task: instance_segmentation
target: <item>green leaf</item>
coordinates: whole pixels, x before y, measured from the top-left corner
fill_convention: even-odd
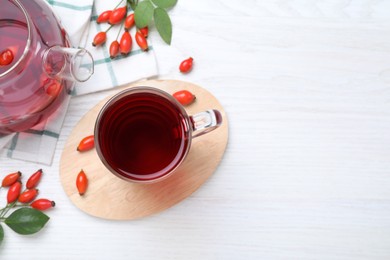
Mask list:
[[[176,6],[177,0],[152,0],[153,3],[157,6],[163,8],[169,8],[174,6],[175,4]]]
[[[157,30],[162,38],[166,43],[170,45],[172,36],[172,24],[167,12],[163,9],[158,7],[154,11],[154,20]]]
[[[136,25],[139,28],[143,28],[147,26],[148,26],[152,19],[153,15],[154,7],[152,3],[150,1],[146,0],[146,1],[139,2],[134,12],[134,17]]]
[[[135,10],[136,6],[136,4],[134,0],[127,0],[127,2],[130,6],[133,11]]]
[[[0,243],[1,243],[4,237],[4,231],[2,226],[0,224]]]
[[[23,235],[33,234],[41,230],[48,221],[49,217],[40,211],[32,208],[21,208],[16,210],[9,216],[5,219],[4,223],[17,233]]]

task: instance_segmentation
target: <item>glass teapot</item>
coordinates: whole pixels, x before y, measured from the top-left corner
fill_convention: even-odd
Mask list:
[[[42,0],[0,0],[0,125],[0,135],[27,130],[51,116],[71,91],[75,81],[84,82],[93,74],[93,59],[90,53],[84,49],[76,49],[72,48],[66,32],[62,27],[48,4]]]

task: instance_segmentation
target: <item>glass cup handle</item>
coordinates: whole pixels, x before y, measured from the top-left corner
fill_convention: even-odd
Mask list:
[[[194,138],[202,135],[212,131],[219,127],[221,125],[222,121],[222,117],[221,113],[217,110],[214,110],[210,109],[212,110],[207,110],[203,112],[198,113],[194,115],[190,116],[190,118],[192,122],[193,132],[194,132],[192,136]]]

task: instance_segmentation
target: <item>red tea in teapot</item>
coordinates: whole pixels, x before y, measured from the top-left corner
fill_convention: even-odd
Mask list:
[[[66,47],[70,46],[65,30],[60,25],[48,4],[41,0],[0,0],[0,54],[4,51],[11,51],[14,59],[8,64],[0,66],[0,134],[5,134],[27,130],[45,119],[54,112],[69,93],[73,85],[72,81],[50,75],[52,71],[61,71],[68,58],[61,53],[53,52],[47,56],[48,51],[54,46]]]
[[[28,31],[26,23],[21,17],[15,16],[18,12],[17,7],[12,4],[11,5],[9,1],[5,1],[8,6],[0,9],[0,33],[1,37],[0,46],[0,52],[1,54],[7,51],[11,52],[13,57],[12,62],[4,64],[0,60],[0,74],[2,74],[11,68],[21,57],[24,51],[28,38]]]

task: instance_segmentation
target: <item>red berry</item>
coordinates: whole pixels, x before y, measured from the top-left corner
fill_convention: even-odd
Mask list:
[[[52,97],[57,97],[59,94],[62,88],[62,85],[58,82],[52,82],[51,84],[47,85],[45,90],[48,95]]]
[[[35,198],[38,194],[38,189],[32,188],[34,189],[25,190],[27,191],[22,192],[18,198],[18,201],[21,203],[29,203],[35,199]]]
[[[20,177],[23,174],[19,171],[17,172],[8,174],[8,175],[3,178],[2,183],[2,187],[8,187],[12,185],[17,182]]]
[[[135,35],[135,39],[139,47],[144,51],[148,51],[148,44],[143,34],[139,31],[137,31]]]
[[[82,195],[86,192],[88,185],[88,179],[84,171],[82,170],[81,170],[78,175],[76,179],[76,186],[80,195]]]
[[[106,32],[102,31],[98,33],[97,33],[95,37],[94,38],[92,45],[94,46],[98,46],[103,44],[103,42],[104,44],[107,38]]]
[[[18,198],[20,194],[22,185],[20,181],[16,182],[12,185],[10,187],[7,194],[7,200],[8,204],[15,202]]]
[[[138,30],[144,35],[145,38],[149,37],[148,36],[148,27],[147,26]]]
[[[32,208],[43,211],[55,206],[55,202],[47,199],[40,199],[33,201],[30,205]]]
[[[94,135],[89,135],[91,136],[84,137],[80,142],[77,148],[77,151],[81,152],[91,150],[93,147],[94,149]]]
[[[133,13],[129,15],[128,15],[125,20],[124,24],[124,28],[127,32],[135,23],[134,16],[134,13]]]
[[[109,18],[108,22],[112,25],[120,23],[122,19],[126,16],[127,11],[127,7],[125,6],[123,7],[121,7],[114,10],[113,11]]]
[[[0,65],[8,65],[12,62],[14,58],[14,54],[13,53],[10,49],[8,49],[4,50],[4,51],[0,53]]]
[[[27,189],[31,189],[36,187],[38,184],[41,178],[42,174],[42,169],[40,169],[35,172],[35,173],[31,175],[27,181],[26,186]]]
[[[109,51],[110,55],[110,58],[113,59],[119,54],[119,48],[120,50],[119,42],[117,40],[113,41],[110,45]]]
[[[120,42],[120,48],[121,54],[126,55],[128,55],[130,52],[132,48],[132,40],[131,36],[129,32],[125,31],[122,36]]]
[[[182,90],[174,93],[173,96],[179,103],[185,106],[191,104],[196,98],[197,97],[190,92],[186,90]]]
[[[100,14],[96,20],[97,23],[100,24],[98,23],[103,23],[108,21],[112,13],[112,10],[108,10]]]
[[[186,73],[190,71],[192,69],[193,63],[193,58],[191,57],[187,59],[183,61],[182,61],[179,67],[179,69],[182,73]]]

